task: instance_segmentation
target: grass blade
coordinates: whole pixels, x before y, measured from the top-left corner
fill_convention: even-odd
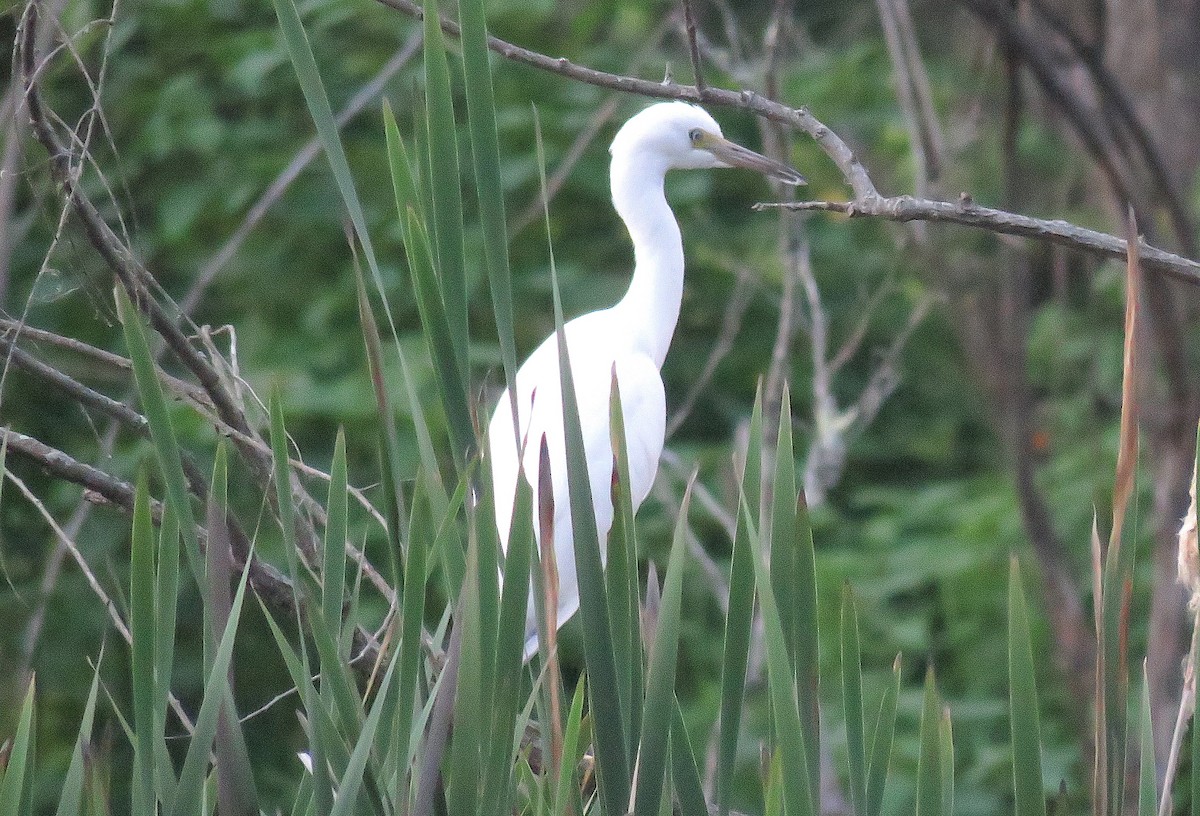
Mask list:
[[[785,639],[794,664],[796,692],[807,755],[810,793],[817,797],[820,781],[819,757],[820,735],[819,696],[819,660],[816,634],[817,628],[815,557],[811,529],[802,496],[798,498],[789,390],[785,383],[781,400],[772,511],[771,546],[772,587],[780,610]],[[812,805],[814,811],[818,810],[818,801],[814,798]]]
[[[875,726],[869,763],[866,793],[866,816],[879,816],[882,810],[883,796],[889,768],[896,717],[896,710],[901,678],[901,656],[897,654],[893,666],[893,683],[885,688]]]
[[[1145,665],[1143,662],[1142,683],[1142,692],[1140,696],[1139,737],[1140,752],[1139,777],[1138,816],[1155,816],[1157,809],[1156,795],[1157,791],[1157,783],[1149,688]]]
[[[657,815],[664,785],[675,701],[674,688],[677,662],[683,579],[687,553],[687,516],[693,484],[689,483],[682,500],[665,578],[652,648],[649,656],[645,701],[637,766],[638,770],[633,813]]]
[[[639,703],[643,698],[643,653],[640,621],[635,514],[630,488],[630,474],[623,411],[615,370],[611,379],[609,409],[616,478],[612,491],[614,507],[613,524],[608,537],[608,557],[606,565],[606,578],[610,609],[610,621],[614,642],[614,655],[619,681],[620,714],[629,742],[629,757],[637,754],[637,734],[641,732],[641,707]]]
[[[483,233],[483,246],[495,317],[502,364],[514,419],[514,433],[519,433],[516,423],[517,412],[515,378],[517,369],[511,280],[493,86],[488,53],[485,15],[483,0],[462,0],[459,4],[460,38],[464,71],[465,91],[480,220]]]
[[[426,86],[426,123],[428,130],[429,167],[432,177],[439,182],[431,185],[433,225],[436,267],[448,325],[463,389],[467,389],[468,355],[467,290],[464,262],[462,200],[456,131],[448,63],[440,23],[438,0],[424,0],[424,63]]]
[[[419,519],[427,518],[421,511],[427,510],[427,498],[423,487],[427,480],[418,479],[412,502],[413,519],[411,523],[400,620],[400,640],[395,650],[398,654],[397,705],[397,723],[395,727],[398,738],[405,739],[411,729],[422,656],[422,636],[428,565],[429,531]],[[407,757],[407,745],[393,747],[393,756],[400,762]]]
[[[841,669],[843,708],[846,726],[850,790],[853,811],[856,816],[866,816],[867,800],[867,781],[866,748],[858,620],[851,588],[847,582],[843,587],[841,610]]]
[[[481,799],[479,784],[482,778],[480,764],[481,749],[486,750],[487,729],[482,721],[482,697],[485,681],[481,665],[483,659],[480,612],[480,562],[477,525],[473,523],[469,535],[466,578],[459,593],[459,613],[454,620],[455,633],[461,637],[460,646],[461,654],[454,693],[453,729],[450,750],[450,782],[447,801],[448,813],[465,816],[477,812]],[[472,523],[477,517],[473,514]]]
[[[348,215],[364,254],[387,313],[389,324],[395,334],[394,322],[384,294],[385,288],[367,228],[366,220],[350,169],[333,112],[310,45],[294,0],[273,0],[274,5],[290,58],[312,119]]]
[[[772,588],[782,616],[781,621],[790,659],[796,661],[799,602],[797,532],[795,498],[798,494],[793,446],[789,388],[785,382],[782,393],[778,429],[769,534]]]
[[[79,733],[71,755],[71,764],[67,768],[67,775],[62,778],[62,791],[59,797],[59,809],[54,811],[55,816],[79,816],[83,811],[83,789],[89,772],[84,763],[84,748],[91,745],[91,726],[96,714],[96,693],[100,688],[100,668],[104,661],[104,650],[102,646],[100,655],[91,674],[91,688],[88,692],[88,702],[84,703],[83,718],[79,723]]]
[[[94,666],[93,677],[69,767],[63,781],[56,816],[80,816],[83,804],[83,793],[87,775],[84,753],[85,746],[90,746],[96,702],[99,686],[100,669],[104,656],[102,647],[100,656]]]
[[[227,676],[232,657],[233,647],[244,599],[249,573],[247,568],[242,574],[235,597],[231,605],[229,619],[222,634],[204,685],[205,693],[181,772],[175,798],[171,812],[172,816],[200,816],[204,813],[205,783],[209,755],[217,728],[218,713],[228,698]]]
[[[469,405],[463,372],[455,350],[455,338],[436,278],[431,248],[425,226],[419,220],[411,207],[405,216],[411,240],[407,245],[410,271],[412,276],[419,314],[435,369],[457,461],[463,467],[475,445],[474,427],[470,416]]]
[[[1142,376],[1138,343],[1140,312],[1138,305],[1141,279],[1136,222],[1131,212],[1129,218],[1129,247],[1126,275],[1126,303],[1124,332],[1122,399],[1118,451],[1113,494],[1113,519],[1103,573],[1103,620],[1100,641],[1103,652],[1103,674],[1104,720],[1107,726],[1105,778],[1109,781],[1107,796],[1113,807],[1124,800],[1125,777],[1124,768],[1129,748],[1128,739],[1129,727],[1127,713],[1129,700],[1128,619],[1135,558],[1134,545],[1122,542],[1122,532],[1129,501],[1135,491],[1138,451],[1138,409],[1136,384]]]
[[[574,798],[575,787],[573,783],[577,766],[575,759],[579,748],[583,703],[586,683],[585,676],[581,676],[577,683],[566,725],[563,748],[563,757],[567,760],[561,763],[555,787],[553,814],[559,816],[568,812],[569,804]]]
[[[342,616],[345,599],[346,542],[348,531],[347,471],[344,430],[339,427],[335,443],[327,505],[327,518],[323,554],[323,570],[322,607],[325,621],[336,638],[340,639]]]
[[[920,726],[920,744],[917,773],[916,816],[951,816],[943,811],[944,804],[942,774],[942,749],[940,735],[940,711],[932,667],[927,669]]]
[[[488,762],[483,790],[491,792],[489,804],[495,804],[491,812],[499,814],[501,805],[509,797],[498,795],[501,790],[508,791],[511,785],[516,759],[512,738],[521,702],[521,685],[525,632],[534,544],[532,525],[532,489],[527,480],[519,478],[515,500],[515,514],[503,567],[504,575],[495,646],[495,684],[490,703],[491,717],[491,755]],[[486,490],[490,490],[491,478],[482,479]]]
[[[222,634],[204,685],[205,693],[181,772],[174,802],[170,812],[174,816],[200,816],[204,813],[205,783],[209,752],[212,747],[217,727],[218,713],[228,699],[227,676],[232,657],[233,646],[243,604],[249,573],[247,568],[242,574],[235,597],[231,605],[229,619]]]
[[[781,780],[784,809],[788,816],[814,816],[817,812],[814,806],[816,792],[811,787],[804,730],[795,693],[794,673],[790,663],[779,609],[746,498],[741,495],[741,513],[746,526],[746,539],[750,547],[756,580],[759,591],[766,650],[768,688],[778,749],[777,757],[782,769]]]
[[[346,816],[354,811],[359,791],[365,780],[370,784],[370,778],[367,772],[367,765],[382,713],[386,709],[387,691],[391,686],[399,652],[394,652],[380,686],[380,690],[376,697],[352,752],[338,786],[338,793],[330,816]],[[378,803],[375,812],[382,812]]]
[[[1193,771],[1191,775],[1191,798],[1189,811],[1190,816],[1200,816],[1200,774],[1195,771],[1200,768],[1200,728],[1193,714],[1193,720],[1191,730],[1191,767]],[[1194,638],[1192,648],[1192,666],[1200,665],[1200,641]],[[1196,456],[1200,457],[1200,447]]]
[[[1009,656],[1010,726],[1013,757],[1014,816],[1046,816],[1046,811],[1041,762],[1040,724],[1028,614],[1017,560],[1014,555],[1010,563],[1009,598]]]
[[[154,675],[155,737],[160,755],[165,745],[167,712],[172,681],[179,594],[180,535],[175,513],[167,506],[160,523],[155,596],[155,609],[157,637],[154,647],[155,671]],[[169,769],[160,762],[159,775],[166,774]],[[160,790],[160,795],[167,793],[167,802],[170,798],[170,790]],[[170,788],[174,785],[170,779],[169,784],[161,787]],[[173,770],[168,774],[173,779]]]
[[[355,271],[360,323],[362,330],[372,388],[376,401],[382,445],[381,461],[388,526],[389,558],[392,571],[391,586],[399,588],[403,583],[404,554],[402,542],[407,535],[404,499],[400,487],[404,480],[399,441],[388,388],[384,378],[382,342],[371,306],[360,265],[355,263]]]
[[[709,814],[709,808],[705,798],[697,760],[677,696],[674,703],[671,738],[672,778],[681,813],[689,813]]]
[[[146,337],[142,320],[123,288],[117,287],[116,292],[117,309],[132,364],[137,390],[149,424],[158,462],[166,485],[167,499],[178,520],[190,566],[200,588],[204,587],[203,563],[196,531],[195,518],[186,485],[180,450]]]
[[[730,593],[724,633],[721,687],[720,722],[716,784],[719,816],[727,816],[730,808],[739,734],[741,722],[754,605],[755,583],[752,551],[747,538],[747,521],[740,512],[737,517],[730,570]],[[756,508],[760,506],[762,452],[762,395],[759,387],[751,416],[746,457],[740,480],[742,495],[746,496],[750,506]]]
[[[953,735],[949,706],[943,706],[939,723],[939,744],[941,764],[940,771],[941,779],[942,813],[946,816],[952,816],[954,799],[954,758]]]
[[[258,813],[257,800],[249,757],[233,698],[233,673],[231,668],[224,680],[226,699],[218,714],[214,751],[216,766],[218,808],[222,816],[244,816]],[[206,521],[208,537],[206,574],[209,582],[207,602],[211,610],[210,618],[214,639],[224,630],[230,615],[230,585],[233,571],[231,541],[227,523],[227,457],[225,444],[222,439],[218,444],[214,462],[212,482],[207,500]]]
[[[19,816],[23,811],[22,805],[29,782],[32,778],[32,745],[34,738],[33,724],[36,678],[30,680],[26,694],[22,705],[17,728],[0,783],[0,816]]]
[[[130,600],[130,628],[133,639],[131,659],[135,743],[133,784],[138,787],[141,800],[148,807],[156,807],[155,783],[156,732],[155,715],[155,668],[154,649],[157,637],[155,611],[154,533],[145,474],[139,473],[136,489],[132,525],[130,569],[131,577]]]

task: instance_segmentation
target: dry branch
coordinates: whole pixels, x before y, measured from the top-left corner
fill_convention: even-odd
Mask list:
[[[905,196],[885,197],[877,196],[871,199],[846,202],[820,201],[805,201],[790,203],[766,203],[755,205],[758,209],[779,208],[806,211],[816,210],[842,213],[852,217],[867,216],[902,222],[919,220],[963,225],[995,233],[1033,238],[1124,261],[1127,256],[1127,242],[1115,236],[1079,226],[1062,220],[1045,220],[978,205],[965,195],[956,203]],[[1138,241],[1142,264],[1190,284],[1200,284],[1200,263]]]
[[[223,425],[269,501],[275,502],[271,451],[251,427],[235,395],[227,388],[220,371],[195,347],[179,325],[185,315],[173,304],[166,308],[157,296],[170,301],[127,243],[108,224],[81,185],[81,167],[75,165],[76,153],[62,142],[56,130],[62,122],[42,101],[39,79],[50,58],[39,56],[37,2],[32,0],[26,6],[18,28],[16,63],[19,67],[30,121],[35,136],[49,155],[48,171],[69,209],[78,218],[89,241],[155,331],[198,382],[213,409],[218,428]],[[56,476],[82,485],[123,508],[131,508],[131,486],[27,436],[5,430],[11,446]],[[263,563],[250,558],[251,580],[257,593],[273,608],[290,612],[294,607],[292,587],[282,575]],[[316,530],[307,514],[297,514],[298,546],[307,565],[315,563]],[[377,655],[378,645],[370,634],[358,626],[353,642],[357,655],[369,665]],[[234,557],[243,564],[250,555],[249,539],[234,529]],[[293,478],[293,492],[301,503],[310,507],[316,504]],[[189,474],[191,491],[203,499],[205,486]],[[387,597],[391,590],[384,585],[381,589]],[[359,559],[361,554],[349,547]]]
[[[803,107],[793,108],[773,101],[751,90],[735,91],[668,84],[600,71],[530,50],[489,35],[489,48],[509,60],[599,87],[603,87],[652,98],[673,99],[746,110],[765,119],[797,129],[809,135],[838,168],[854,195],[853,202],[799,202],[787,205],[797,209],[835,211],[853,215],[878,217],[899,221],[926,221],[956,223],[991,231],[1049,241],[1096,254],[1125,259],[1126,245],[1121,238],[1057,220],[1045,220],[974,205],[968,200],[957,204],[901,196],[881,197],[867,171],[846,142]],[[1200,262],[1147,245],[1141,244],[1142,264],[1188,283],[1200,285]],[[377,0],[382,4],[420,20],[424,11],[412,0]],[[459,37],[458,24],[443,19],[440,26],[449,36]]]

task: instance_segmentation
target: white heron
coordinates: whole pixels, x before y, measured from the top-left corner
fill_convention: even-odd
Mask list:
[[[615,369],[626,428],[630,489],[635,509],[651,490],[664,441],[666,414],[664,388],[659,372],[668,351],[681,307],[685,262],[680,230],[663,191],[668,170],[740,167],[754,170],[792,186],[805,183],[803,177],[792,168],[726,140],[717,122],[703,109],[683,101],[654,104],[632,117],[620,129],[612,142],[610,180],[613,203],[632,239],[635,261],[631,285],[616,305],[576,317],[565,324],[566,343],[577,397],[591,491],[602,550],[614,517],[611,495],[614,461],[610,432],[609,403],[612,373]],[[557,622],[560,627],[580,608],[567,475],[557,338],[552,334],[529,356],[516,375],[521,452],[514,437],[510,397],[506,390],[497,404],[488,429],[497,523],[501,542],[507,549],[520,464],[534,491],[533,529],[539,536],[537,495],[540,443],[543,433],[547,441],[554,499],[554,547],[559,573]],[[527,623],[526,658],[538,648],[532,602]]]

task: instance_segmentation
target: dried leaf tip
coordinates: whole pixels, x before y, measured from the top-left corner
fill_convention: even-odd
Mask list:
[[[1190,490],[1190,504],[1187,512],[1183,518],[1178,538],[1178,580],[1189,590],[1189,608],[1194,612],[1200,611],[1200,541],[1198,541],[1197,518],[1197,476],[1194,464]]]

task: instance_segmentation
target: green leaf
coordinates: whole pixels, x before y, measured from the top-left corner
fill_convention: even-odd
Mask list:
[[[22,803],[27,785],[26,775],[32,780],[32,755],[34,706],[36,678],[30,680],[21,709],[17,728],[8,757],[7,765],[0,780],[0,816],[18,816],[23,812]]]
[[[459,4],[460,36],[468,117],[480,220],[483,232],[483,248],[490,286],[505,380],[511,400],[512,416],[517,417],[515,377],[517,369],[511,278],[492,78],[488,54],[484,3],[480,0],[462,0]]]
[[[404,480],[399,440],[388,387],[385,381],[382,342],[366,288],[360,265],[355,263],[356,289],[360,320],[373,392],[375,396],[382,443],[382,473],[384,485],[384,501],[387,509],[389,556],[393,588],[403,584],[403,540],[407,534],[404,498],[400,486]]]
[[[463,390],[468,388],[467,374],[469,370],[467,309],[468,299],[464,261],[462,200],[456,131],[451,86],[445,47],[442,34],[437,0],[424,0],[424,62],[426,86],[426,121],[428,132],[429,165],[432,177],[439,181],[431,186],[434,243],[436,248],[434,255],[448,326]]]
[[[608,555],[606,565],[606,578],[614,646],[614,657],[619,683],[620,714],[629,742],[628,755],[636,756],[637,736],[641,731],[641,707],[637,704],[643,699],[643,657],[640,618],[635,511],[630,490],[629,465],[623,411],[615,370],[611,380],[609,409],[616,478],[612,491],[614,510],[613,524],[608,537]]]
[[[743,514],[738,513],[731,560],[729,601],[726,615],[723,648],[720,723],[716,786],[720,816],[727,816],[730,808],[744,695],[754,605],[755,583],[752,551],[747,538],[747,523]],[[747,452],[740,480],[741,492],[753,508],[759,508],[761,497],[762,429],[762,396],[760,387],[757,391],[749,428]]]
[[[509,796],[499,796],[500,790],[508,791],[512,783],[519,745],[514,746],[512,737],[521,703],[521,689],[526,621],[534,545],[532,525],[532,488],[524,478],[518,480],[512,529],[503,566],[504,577],[495,645],[495,681],[490,706],[492,727],[490,739],[491,749],[483,790],[492,792],[484,806],[494,805],[490,812],[500,814]],[[485,495],[490,498],[490,477],[483,479]],[[492,524],[490,516],[485,514],[485,524]],[[486,513],[494,513],[489,504]]]
[[[483,719],[482,697],[485,686],[482,668],[482,654],[480,608],[480,563],[477,531],[472,529],[469,536],[466,577],[459,594],[459,614],[454,618],[455,633],[461,637],[461,654],[454,692],[454,705],[450,763],[451,772],[447,800],[447,812],[464,816],[477,812],[481,799],[481,752],[487,748],[485,743],[490,733]],[[490,791],[493,796],[498,792]]]
[[[170,763],[164,762],[166,745],[165,738],[173,672],[179,588],[180,538],[178,520],[169,505],[164,511],[160,525],[155,592],[156,640],[154,647],[154,720],[156,751],[160,758],[158,762],[159,795],[162,799],[165,807],[173,797],[174,773]]]
[[[56,816],[78,816],[82,813],[83,793],[87,772],[84,755],[85,746],[91,745],[91,734],[93,726],[96,700],[99,687],[100,666],[103,662],[103,648],[93,670],[93,677],[68,770],[63,780]]]
[[[1140,754],[1139,777],[1138,816],[1154,816],[1157,812],[1157,783],[1149,687],[1145,664],[1143,664],[1142,681],[1142,693],[1140,697],[1139,735]]]
[[[747,500],[743,493],[740,505],[760,597],[766,651],[768,689],[776,737],[778,757],[782,768],[781,779],[784,809],[788,816],[814,816],[817,811],[809,774],[808,749],[796,696],[795,677],[790,661],[780,613]]]
[[[798,584],[799,577],[796,499],[798,492],[792,436],[790,397],[788,387],[785,382],[781,399],[778,429],[769,534],[772,588],[781,613],[781,621],[790,659],[796,662],[799,625],[800,588]]]
[[[172,816],[205,816],[205,784],[209,756],[217,728],[218,715],[227,700],[227,678],[249,573],[247,568],[243,573],[231,607],[229,619],[222,634],[204,685],[204,696],[180,774],[178,787],[171,811]]]
[[[808,760],[809,789],[817,797],[820,782],[819,753],[820,740],[818,628],[814,545],[806,508],[798,493],[792,437],[792,426],[789,390],[785,382],[781,399],[772,513],[771,546],[772,589],[775,593],[786,643],[794,664],[796,691]],[[817,811],[819,803],[814,797],[812,807]]]
[[[460,468],[468,461],[475,446],[474,428],[471,419],[464,375],[456,353],[454,335],[436,278],[432,253],[425,226],[417,217],[415,211],[410,208],[404,216],[411,239],[406,245],[419,314],[429,348],[448,421],[451,439]]]
[[[376,696],[338,785],[338,793],[329,816],[347,816],[354,811],[359,791],[365,780],[369,786],[372,778],[368,775],[367,766],[381,716],[386,707],[385,701],[388,696],[386,690],[390,688],[397,663],[398,652],[394,652],[380,686],[380,691]],[[378,803],[375,811],[382,812]]]
[[[940,708],[935,687],[933,670],[931,666],[927,671],[920,724],[920,744],[917,774],[916,816],[951,816],[943,813],[944,800],[943,795],[940,723]]]
[[[573,782],[577,765],[575,758],[579,750],[583,703],[586,683],[585,675],[581,675],[577,683],[567,721],[564,736],[563,757],[555,787],[553,814],[557,816],[567,813],[574,796],[575,787]]]
[[[1196,773],[1194,769],[1200,769],[1200,726],[1197,725],[1197,721],[1193,718],[1191,729],[1191,767],[1193,771],[1191,775],[1191,793],[1190,812],[1191,816],[1200,816],[1200,773]],[[1192,663],[1194,667],[1200,665],[1200,640],[1194,633],[1192,647]],[[1200,457],[1200,448],[1197,448],[1197,456]]]
[[[943,707],[939,723],[940,758],[941,762],[940,773],[941,777],[942,813],[948,816],[953,815],[954,792],[954,754],[952,724],[949,707]]]
[[[218,809],[222,816],[246,816],[259,813],[248,751],[238,718],[232,691],[233,677],[231,671],[224,683],[226,699],[218,715],[214,752],[216,763]],[[214,638],[223,631],[230,615],[230,583],[232,579],[232,548],[227,522],[227,457],[225,443],[222,439],[218,444],[214,461],[212,481],[207,500],[206,525],[208,532],[206,573],[209,583],[207,603],[211,611],[209,618],[214,629]]]
[[[328,777],[327,766],[336,763],[344,768],[349,756],[335,758],[335,763],[325,761],[327,755],[340,751],[345,754],[345,745],[336,731],[331,715],[313,685],[312,676],[307,664],[294,650],[262,599],[259,599],[259,606],[268,624],[289,674],[292,684],[298,689],[306,719],[310,753],[312,758],[314,770],[312,790],[312,797],[317,813],[327,813],[332,809],[333,795],[333,781]]]
[[[339,428],[335,443],[327,505],[327,518],[323,554],[323,584],[322,605],[325,621],[337,637],[340,632],[345,595],[346,543],[348,532],[347,468],[344,430]]]
[[[687,814],[693,813],[706,814],[710,812],[705,798],[697,760],[677,696],[674,701],[671,737],[672,777],[681,812]]]
[[[633,813],[654,816],[658,811],[666,774],[675,701],[674,690],[677,661],[683,578],[687,553],[687,519],[692,487],[689,483],[681,503],[662,593],[653,645],[649,656],[646,694],[638,759],[638,771]]]
[[[383,297],[385,288],[370,238],[362,205],[357,192],[335,118],[306,33],[294,0],[273,0],[287,49],[320,141],[357,238],[362,247],[379,293]],[[394,335],[395,325],[385,297],[384,306]]]
[[[850,585],[846,583],[843,587],[841,610],[841,642],[840,646],[842,693],[847,736],[847,750],[849,765],[849,786],[854,813],[858,816],[867,816],[867,784],[866,745],[862,683],[861,655],[857,614]]]
[[[879,816],[882,810],[883,794],[888,774],[896,716],[896,710],[901,678],[901,656],[897,654],[893,666],[893,682],[884,691],[874,729],[866,789],[867,803],[866,812],[867,816]]]
[[[405,739],[411,729],[414,704],[421,667],[423,619],[426,590],[429,537],[421,511],[427,510],[427,498],[424,488],[426,480],[418,478],[412,501],[413,520],[411,521],[399,631],[400,639],[395,648],[398,658],[397,723],[395,729],[398,738]],[[399,762],[407,760],[407,745],[393,747],[393,761]]]
[[[146,337],[142,321],[123,288],[117,287],[116,292],[117,309],[131,360],[138,393],[149,424],[158,462],[166,485],[167,499],[178,520],[190,566],[200,589],[205,585],[202,559],[196,531],[195,518],[189,496],[179,447]]]
[[[1013,757],[1014,816],[1046,816],[1046,810],[1041,763],[1040,727],[1032,648],[1027,609],[1017,559],[1013,556],[1010,563],[1009,596],[1009,654],[1010,728]]]
[[[154,534],[145,474],[139,473],[136,486],[132,526],[130,570],[131,578],[130,601],[130,630],[133,638],[131,660],[135,743],[133,783],[140,788],[141,802],[152,809],[156,804],[155,781],[156,736],[155,717],[155,664],[154,649],[156,640]]]

